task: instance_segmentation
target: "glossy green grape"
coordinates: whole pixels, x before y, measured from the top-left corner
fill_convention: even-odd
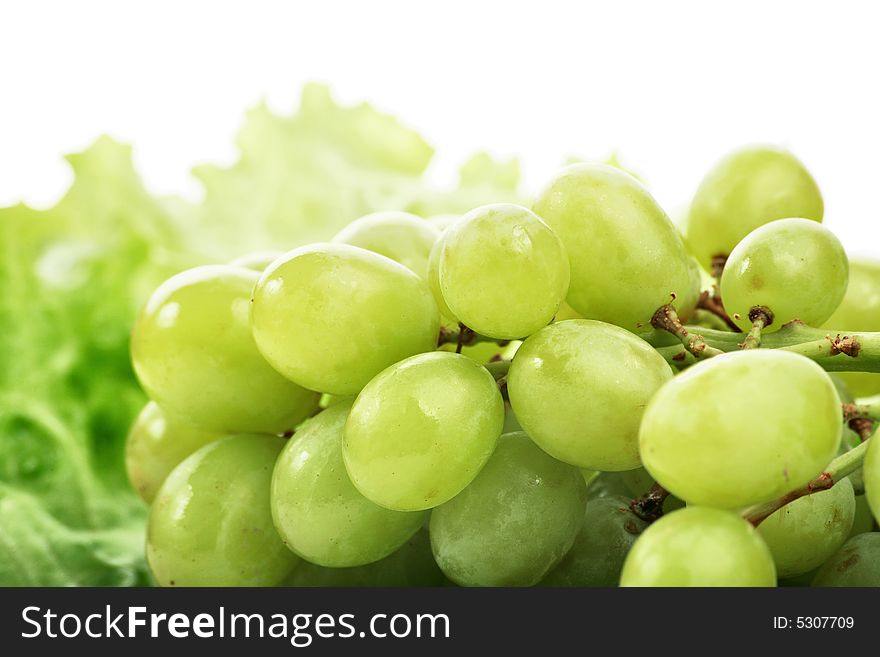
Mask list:
[[[247,254],[235,259],[228,264],[241,267],[262,273],[270,264],[283,255],[283,252],[277,251],[260,251]]]
[[[436,587],[444,585],[445,577],[434,561],[427,529],[422,529],[409,539],[394,553],[377,562],[357,567],[339,568],[329,568],[303,561],[280,586],[299,587]]]
[[[499,339],[515,339],[530,335],[551,321],[567,293],[569,281],[569,260],[560,239],[539,217],[524,207],[507,203],[499,203],[478,208],[469,212],[447,229],[443,236],[439,266],[439,281],[442,295],[455,317],[478,333]]]
[[[819,474],[838,452],[842,414],[840,401],[834,385],[822,369],[806,357],[780,350],[757,349],[720,355],[694,365],[663,386],[650,402],[643,416],[638,444],[645,468],[664,488],[691,504],[733,509],[767,501],[801,486]]]
[[[536,583],[561,560],[573,543],[582,523],[586,498],[586,486],[578,469],[555,460],[541,450],[522,432],[502,435],[491,458],[471,484],[451,500],[433,510],[430,523],[431,542],[436,561],[445,574],[456,583],[467,586],[529,586]]]
[[[625,558],[635,541],[648,526],[647,522],[641,519],[629,510],[629,499],[621,496],[594,498],[587,502],[582,526],[566,556],[547,575],[541,582],[541,586],[562,587],[614,587],[618,584]]]
[[[345,427],[343,449],[346,468],[354,484],[363,495],[377,504],[392,509],[408,511],[432,508],[452,498],[471,482],[491,455],[504,423],[504,406],[502,397],[492,376],[486,369],[461,355],[439,351],[411,357],[388,368],[375,377],[359,394],[351,410]]]
[[[167,417],[155,402],[149,402],[138,415],[129,432],[126,443],[125,461],[128,478],[137,494],[147,503],[152,502],[159,488],[171,471],[190,454],[206,444],[222,437],[221,433],[206,431]]]
[[[391,554],[407,541],[426,521],[427,513],[394,511],[378,506],[361,495],[351,482],[345,468],[342,452],[343,430],[352,402],[341,402],[328,408],[303,425],[281,453],[274,470],[271,493],[271,507],[276,529],[290,549],[311,563],[331,567],[354,567],[377,561]]]
[[[741,149],[727,156],[714,166],[700,184],[691,205],[687,222],[687,243],[704,267],[710,269],[713,256],[727,256],[746,235],[758,227],[774,220],[790,217],[801,217],[818,222],[822,222],[824,209],[822,197],[816,183],[800,161],[787,151],[770,146],[758,146]]]
[[[848,261],[844,249],[833,233],[820,224],[804,219],[793,218],[774,221],[758,228],[745,237],[732,251],[725,265],[721,280],[721,294],[727,311],[741,328],[748,330],[752,323],[748,317],[751,309],[758,306],[769,308],[773,314],[773,323],[763,331],[770,332],[777,330],[787,322],[798,319],[811,326],[819,326],[828,319],[841,302],[847,289]]]
[[[282,581],[300,560],[283,543],[273,525],[270,508],[270,485],[274,464],[285,442],[283,438],[263,435],[243,434],[224,438],[201,448],[176,467],[162,485],[151,509],[147,534],[147,560],[158,584],[166,586],[273,586]]]
[[[830,318],[824,323],[824,327],[842,332],[852,332],[863,331],[867,332],[880,331],[880,262],[856,259],[849,262],[849,280],[847,289],[842,301]],[[880,374],[864,372],[842,372],[837,374],[847,385],[856,397],[864,397],[880,394]]]
[[[405,266],[422,278],[426,278],[428,258],[432,247],[441,232],[430,223],[415,215],[404,212],[386,211],[369,214],[354,221],[344,228],[333,238],[333,242],[347,244],[365,249],[383,255]]]
[[[816,587],[880,587],[880,531],[860,534],[849,539],[840,550],[825,563],[816,575],[812,585]]]
[[[848,539],[859,534],[874,531],[876,523],[865,494],[855,496],[855,510],[853,524]]]
[[[440,325],[437,307],[425,282],[406,267],[378,254],[345,244],[316,244],[296,249],[275,262],[263,274],[254,290],[251,316],[254,336],[261,353],[283,375],[307,388],[339,395],[355,394],[372,378],[385,368],[408,356],[435,349]]]
[[[831,488],[793,501],[766,518],[758,527],[758,531],[771,551],[779,578],[786,578],[809,572],[819,567],[841,547],[846,540],[852,527],[855,510],[855,496],[849,479],[843,479]]]
[[[575,164],[563,169],[539,195],[533,209],[561,239],[570,259],[570,281],[567,303],[585,318],[605,321],[636,332],[644,331],[656,310],[670,301],[670,295],[675,294],[679,301],[685,299],[691,283],[688,257],[680,236],[666,214],[636,179],[614,167],[598,164]]]
[[[768,548],[752,526],[736,514],[718,509],[691,506],[663,516],[644,531],[629,551],[622,570],[620,585],[626,587],[772,587],[776,585],[776,574],[773,559]]]
[[[638,434],[643,409],[661,386],[672,378],[672,371],[666,362],[649,344],[620,327],[591,320],[568,320],[550,325],[527,339],[517,352],[508,375],[508,392],[512,406],[521,425],[537,444],[554,457],[579,467],[603,471],[627,470],[639,467]]]
[[[167,413],[209,431],[282,433],[294,427],[317,407],[319,399],[317,394],[285,379],[268,364],[258,351],[250,329],[248,303],[259,274],[243,268],[217,265],[199,267],[177,274],[161,285],[150,297],[136,321],[131,337],[131,352],[134,369],[145,390]]]
[[[880,524],[880,438],[880,431],[871,438],[863,464],[862,473],[865,489],[865,495],[869,505],[875,518]]]

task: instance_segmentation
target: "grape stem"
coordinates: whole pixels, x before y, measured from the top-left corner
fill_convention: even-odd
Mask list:
[[[880,422],[880,396],[860,399],[855,403],[844,403],[842,406],[844,420],[853,431],[858,434],[863,442],[872,436],[875,428],[875,423]]]
[[[629,506],[633,513],[643,520],[649,522],[653,522],[663,515],[663,506],[664,502],[670,493],[658,483],[654,483],[650,489],[643,495],[631,501]]]
[[[501,347],[507,346],[511,340],[503,340],[489,337],[477,333],[463,324],[460,324],[456,327],[441,326],[439,332],[437,346],[442,346],[446,344],[456,344],[457,353],[460,353],[461,348],[479,343],[494,343]]]
[[[702,291],[697,303],[696,308],[705,310],[713,314],[719,318],[733,331],[737,333],[742,331],[738,325],[733,321],[724,308],[723,304],[717,291],[717,286],[712,286],[716,288],[712,293],[706,290]]]
[[[652,317],[651,324],[654,328],[666,331],[679,339],[686,350],[697,359],[703,359],[724,353],[720,350],[708,345],[700,334],[690,332],[681,322],[674,307],[669,303],[659,308]]]
[[[748,508],[742,513],[743,517],[756,527],[769,516],[786,505],[802,497],[818,492],[830,489],[838,482],[861,467],[866,452],[870,441],[866,440],[856,447],[833,460],[821,474],[803,486],[790,492],[775,500]]]
[[[749,313],[749,318],[752,323],[752,328],[743,342],[739,345],[741,349],[746,350],[760,347],[762,339],[762,329],[772,324],[773,320],[773,314],[767,307],[757,306],[751,309]]]
[[[761,332],[761,347],[783,349],[804,355],[815,361],[827,371],[856,371],[880,373],[880,332],[851,332],[812,328],[797,319],[783,325],[778,331],[771,333]],[[740,350],[740,337],[734,333],[708,328],[683,326],[684,335],[699,330],[699,340],[714,353]],[[643,338],[652,343],[668,361],[681,365],[693,362],[687,355],[680,355],[681,349],[667,347],[656,335],[644,334]],[[665,306],[656,312],[663,312]],[[692,355],[694,350],[687,349]],[[702,359],[706,357],[703,351]]]

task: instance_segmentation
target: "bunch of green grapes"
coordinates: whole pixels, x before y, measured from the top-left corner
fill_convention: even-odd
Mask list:
[[[875,585],[880,487],[880,449],[868,433],[873,378],[832,377],[817,363],[874,363],[875,353],[834,356],[833,341],[801,325],[830,326],[837,332],[880,328],[880,264],[850,263],[835,236],[822,225],[822,199],[812,178],[790,153],[762,146],[733,153],[706,177],[691,204],[683,237],[641,182],[615,166],[572,164],[551,178],[529,207],[502,202],[428,220],[403,212],[379,212],[356,219],[329,242],[248,254],[225,265],[207,265],[176,274],[154,291],[135,323],[130,347],[135,371],[151,399],[130,430],[125,461],[132,485],[150,507],[146,555],[157,584],[165,586],[672,586]],[[852,413],[868,413],[850,428]]]

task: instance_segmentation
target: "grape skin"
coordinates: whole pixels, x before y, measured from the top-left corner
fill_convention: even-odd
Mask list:
[[[135,323],[131,340],[131,352],[134,369],[144,389],[165,411],[193,425],[210,431],[282,433],[293,428],[317,407],[319,399],[317,394],[285,379],[270,366],[258,351],[251,332],[248,311],[248,301],[259,274],[244,268],[213,264],[188,270],[169,278],[151,295]]]
[[[504,423],[504,403],[493,377],[486,369],[461,355],[438,351],[408,358],[388,368],[373,379],[356,398],[345,427],[343,449],[346,468],[353,483],[364,496],[381,506],[402,511],[424,510],[439,505],[456,495],[472,481],[491,455]]]
[[[243,434],[224,438],[201,448],[176,467],[162,485],[151,509],[147,534],[147,559],[157,582],[162,586],[272,586],[278,584],[300,561],[283,543],[273,525],[270,508],[270,482],[275,461],[285,442],[281,437],[250,434]]]
[[[440,325],[437,307],[425,282],[406,267],[378,254],[345,244],[316,244],[293,250],[272,264],[261,276],[253,294],[251,316],[254,336],[261,353],[285,377],[309,389],[340,395],[355,394],[380,371],[408,356],[435,349]]]
[[[271,505],[275,526],[289,548],[308,561],[326,567],[354,567],[377,561],[391,554],[407,541],[426,521],[427,513],[391,511],[374,504],[361,495],[351,482],[345,469],[342,452],[343,430],[352,401],[335,404],[304,424],[282,450],[274,469],[271,492]]]
[[[746,235],[758,227],[774,220],[790,217],[801,217],[817,222],[823,220],[824,206],[822,196],[813,178],[800,162],[790,152],[770,146],[746,147],[728,155],[714,166],[701,182],[692,202],[688,216],[686,237],[689,247],[706,269],[710,271],[713,256],[727,256]]]
[[[500,203],[477,208],[466,214],[444,232],[439,263],[439,281],[442,295],[454,316],[477,333],[500,339],[517,339],[531,334],[551,322],[567,292],[569,283],[569,260],[561,241],[545,223],[528,209],[510,203]]]
[[[843,414],[836,389],[825,371],[805,357],[786,351],[760,349],[723,354],[697,364],[664,385],[647,406],[640,429],[639,448],[646,470],[669,491],[691,504],[733,509],[769,501],[803,485],[819,474],[838,452]]]
[[[758,531],[767,544],[773,556],[779,578],[787,578],[806,573],[819,567],[842,546],[848,537],[853,524],[855,509],[855,498],[852,485],[848,479],[843,479],[831,488],[794,500],[765,519],[758,527]]]
[[[721,293],[726,309],[740,328],[747,331],[752,325],[748,312],[754,307],[767,307],[773,314],[773,323],[763,330],[769,333],[796,319],[812,326],[819,326],[829,318],[843,299],[847,286],[849,265],[847,257],[841,244],[827,228],[815,222],[804,219],[792,218],[774,221],[758,228],[743,239],[731,252],[721,277]]]
[[[770,551],[752,526],[736,514],[722,510],[696,506],[690,506],[662,517],[645,530],[628,553],[622,570],[620,587],[742,587],[746,586],[767,587],[776,586],[776,572]]]
[[[880,532],[871,532],[857,535],[847,541],[843,547],[822,566],[812,583],[813,587],[880,587]]]
[[[502,435],[494,453],[474,481],[458,495],[432,511],[430,525],[431,542],[436,561],[448,578],[463,586],[530,586],[538,582],[566,553],[573,543],[583,521],[586,489],[581,473],[575,468],[554,459],[541,450],[522,432]]]
[[[332,242],[347,244],[365,249],[387,257],[405,266],[424,279],[427,275],[428,259],[432,247],[441,233],[434,225],[415,215],[404,212],[387,211],[369,214],[350,223],[333,238]]]
[[[613,587],[617,585],[626,556],[636,540],[649,525],[629,510],[629,499],[621,496],[593,498],[587,502],[582,526],[570,550],[555,568],[540,582],[540,586],[561,587]]]
[[[508,388],[511,404],[521,425],[537,444],[554,457],[578,467],[603,471],[627,470],[639,467],[638,432],[643,409],[661,386],[672,378],[672,370],[663,358],[644,341],[619,327],[591,320],[568,320],[548,326],[527,339],[516,353],[508,377]]]
[[[865,496],[875,519],[880,523],[880,448],[879,431],[870,439],[870,443],[863,463],[862,472],[865,488]]]
[[[221,433],[205,431],[169,417],[160,408],[155,402],[148,402],[134,421],[126,440],[125,462],[127,474],[133,488],[146,503],[152,503],[159,488],[169,474],[181,461],[201,447],[222,437]]]
[[[570,260],[570,284],[566,302],[584,317],[617,325],[634,332],[640,332],[650,325],[652,315],[674,295],[680,300],[686,298],[691,285],[690,265],[682,240],[666,214],[636,179],[614,167],[600,164],[575,164],[563,169],[538,196],[533,209],[560,238]]]

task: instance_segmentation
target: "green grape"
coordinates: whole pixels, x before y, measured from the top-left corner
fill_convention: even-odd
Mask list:
[[[855,496],[855,509],[853,523],[848,538],[864,533],[874,531],[875,521],[866,497],[864,494]]]
[[[840,550],[826,562],[819,571],[811,584],[815,587],[880,587],[880,531],[860,534],[849,539]]]
[[[788,322],[797,319],[811,326],[818,326],[828,319],[843,299],[847,287],[848,261],[842,246],[833,233],[820,224],[804,219],[793,218],[774,221],[758,228],[745,237],[730,253],[721,278],[721,293],[726,309],[740,328],[747,330],[752,326],[748,313],[755,307],[764,307],[773,312],[773,323],[763,331],[770,332],[775,331]]]
[[[257,349],[250,327],[248,305],[258,274],[243,268],[219,265],[198,267],[177,274],[161,285],[150,297],[135,324],[131,340],[132,361],[139,380],[148,393],[166,412],[207,430],[225,432],[255,432],[282,433],[294,427],[317,407],[319,399],[317,394],[285,379],[268,364]]]
[[[273,526],[270,508],[270,486],[274,464],[285,442],[284,438],[264,435],[242,434],[224,438],[201,448],[176,467],[162,485],[151,509],[147,534],[147,559],[157,583],[164,586],[273,586],[283,580],[298,563],[298,557],[287,549]]]
[[[617,587],[625,557],[635,541],[647,527],[648,523],[629,511],[629,499],[620,495],[593,499],[587,502],[582,526],[566,556],[547,575],[540,583],[542,586],[559,587]]]
[[[230,266],[236,266],[241,267],[262,273],[270,264],[283,255],[283,252],[277,251],[259,251],[244,255],[230,262]]]
[[[444,585],[445,577],[434,561],[427,529],[421,529],[395,552],[379,561],[362,566],[345,568],[329,568],[306,562],[301,562],[281,585],[292,587],[436,587]]]
[[[126,444],[125,463],[128,476],[133,488],[145,502],[151,503],[164,480],[173,469],[190,454],[206,444],[222,437],[221,433],[205,431],[167,417],[155,402],[149,402],[138,415],[129,432]]]
[[[653,478],[675,495],[691,504],[733,509],[768,501],[803,485],[819,474],[838,452],[842,414],[840,401],[831,379],[817,364],[805,357],[787,351],[760,349],[723,354],[696,364],[662,387],[647,406],[640,429],[639,446],[644,465]]]
[[[645,330],[657,309],[670,301],[671,293],[678,297],[676,308],[685,299],[691,284],[690,267],[683,242],[668,217],[652,197],[636,179],[614,167],[598,164],[575,164],[563,169],[538,197],[533,209],[559,236],[570,258],[570,284],[566,302],[585,318],[605,321],[633,331]]]
[[[843,299],[835,311],[823,326],[841,332],[880,331],[880,262],[863,260],[851,260],[849,264],[849,283]],[[843,372],[838,375],[847,385],[856,397],[864,397],[880,394],[880,374],[864,372]]]
[[[865,496],[875,518],[880,524],[880,438],[880,431],[871,438],[863,464],[862,473],[865,489]]]
[[[569,280],[569,260],[561,241],[547,225],[530,210],[514,204],[500,203],[474,209],[449,227],[444,234],[439,266],[439,279],[442,295],[455,317],[478,333],[499,339],[514,339],[529,335],[551,322],[567,292]]]
[[[358,395],[345,426],[343,449],[345,464],[352,481],[361,493],[375,503],[390,509],[409,511],[432,508],[452,498],[471,482],[491,455],[504,423],[504,403],[493,377],[487,370],[464,356],[439,351],[411,357],[388,368],[375,377]]]
[[[548,326],[526,340],[517,352],[508,375],[508,392],[512,406],[521,425],[536,443],[556,458],[579,467],[603,471],[632,470],[640,465],[637,440],[640,421],[645,406],[657,390],[672,377],[672,371],[664,359],[646,342],[619,327],[590,320],[568,320]]]
[[[351,482],[345,469],[342,452],[343,430],[352,402],[342,402],[332,406],[308,421],[285,447],[277,461],[272,481],[271,507],[276,529],[289,548],[309,562],[328,567],[348,567],[364,565],[386,557],[403,545],[426,521],[428,513],[394,511],[378,506],[361,495]]]
[[[752,526],[741,517],[728,511],[696,506],[691,506],[662,517],[645,530],[629,551],[622,570],[620,585],[626,587],[772,587],[776,585],[776,574],[773,559],[768,548]]]
[[[369,214],[354,221],[347,226],[333,238],[333,242],[352,245],[383,255],[405,266],[424,279],[427,275],[428,259],[432,247],[441,232],[430,223],[419,217],[405,212],[386,211]]]
[[[819,567],[844,544],[852,527],[855,509],[855,496],[849,479],[844,479],[829,489],[800,498],[788,504],[765,519],[758,527],[758,531],[771,551],[779,578],[786,578],[806,573]]]
[[[251,319],[257,346],[269,362],[286,377],[308,388],[338,395],[355,394],[380,371],[407,356],[435,349],[439,330],[438,312],[427,285],[407,268],[381,255],[345,244],[317,244],[296,249],[275,262],[261,277],[253,294]]]
[[[451,500],[433,510],[430,522],[430,536],[435,558],[441,569],[455,583],[466,586],[529,586],[536,583],[561,560],[572,545],[582,523],[587,489],[578,469],[555,460],[537,447],[524,432],[502,435],[492,456],[471,484]]]
[[[824,207],[820,191],[808,171],[791,153],[774,147],[760,146],[745,148],[730,154],[713,167],[701,183],[692,202],[687,222],[687,243],[704,267],[710,268],[713,256],[728,256],[737,244],[749,233],[758,227],[774,220],[790,217],[802,217],[818,222],[822,222]]]

